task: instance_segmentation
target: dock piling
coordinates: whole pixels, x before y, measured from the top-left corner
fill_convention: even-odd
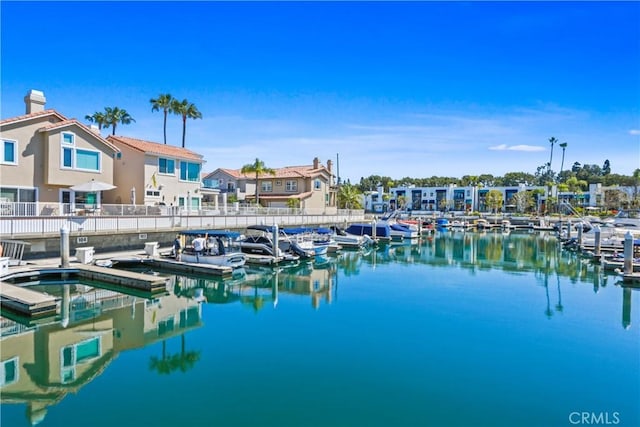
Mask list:
[[[69,238],[69,229],[65,224],[60,230],[60,249],[61,263],[60,268],[68,268],[69,266],[70,247]]]
[[[601,236],[601,230],[599,225],[594,226],[594,256],[597,258],[601,257],[600,256]]]
[[[633,235],[628,231],[624,237],[624,268],[623,273],[626,275],[631,275],[633,271]]]
[[[581,251],[582,250],[582,246],[583,230],[583,225],[581,222],[577,224],[577,233],[578,247]]]

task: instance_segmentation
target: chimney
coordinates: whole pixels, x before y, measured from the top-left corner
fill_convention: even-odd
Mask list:
[[[98,135],[102,135],[101,134],[100,130],[98,126],[94,124],[91,124],[90,126],[90,130],[94,133]]]
[[[331,159],[327,160],[327,168],[329,172],[332,172],[332,167],[333,163]]]
[[[319,167],[319,161],[318,157],[315,157],[313,160],[313,169],[318,169]]]
[[[31,90],[24,98],[26,106],[26,114],[29,114],[44,111],[44,107],[46,100],[42,91],[35,90]]]

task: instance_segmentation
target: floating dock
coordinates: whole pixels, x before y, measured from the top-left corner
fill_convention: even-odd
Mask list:
[[[0,303],[2,307],[26,316],[35,317],[41,317],[55,315],[58,310],[58,298],[15,285],[7,283],[0,282],[0,292],[1,296]]]
[[[161,268],[161,269],[193,274],[209,275],[222,276],[232,276],[233,268],[227,266],[223,266],[201,263],[190,263],[168,259],[153,258],[149,261],[146,261],[145,264],[155,267]]]
[[[153,276],[141,273],[104,267],[93,265],[86,265],[82,264],[74,267],[78,270],[79,277],[87,279],[99,281],[124,287],[133,288],[152,293],[160,291],[165,291],[167,286],[168,278]]]

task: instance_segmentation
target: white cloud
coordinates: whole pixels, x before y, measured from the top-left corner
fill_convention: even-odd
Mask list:
[[[524,145],[516,145],[508,147],[508,150],[515,151],[536,152],[542,151],[546,151],[546,148],[540,146]]]
[[[632,135],[640,135],[640,130],[638,129],[631,129],[630,131],[629,129],[629,134]]]
[[[489,150],[493,150],[498,151],[507,150],[508,148],[509,147],[505,144],[500,144],[500,145],[489,147]]]

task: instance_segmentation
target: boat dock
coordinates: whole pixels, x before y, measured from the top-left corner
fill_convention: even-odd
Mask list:
[[[214,265],[212,264],[198,263],[200,264],[190,263],[169,259],[155,258],[151,258],[150,260],[146,260],[145,264],[155,267],[167,270],[183,273],[197,274],[221,276],[231,276],[233,271],[232,267]]]
[[[91,265],[81,264],[73,267],[78,270],[79,277],[90,280],[94,280],[124,287],[133,288],[152,293],[166,290],[167,283],[168,279],[166,278],[129,271]]]
[[[12,284],[0,282],[0,292],[1,296],[0,303],[2,308],[6,308],[15,312],[32,317],[50,316],[58,311],[58,299],[52,296],[38,292]]]

